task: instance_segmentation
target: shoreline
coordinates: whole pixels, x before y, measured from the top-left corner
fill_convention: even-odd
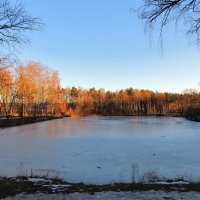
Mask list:
[[[36,123],[41,122],[47,121],[51,120],[62,119],[66,117],[71,117],[66,115],[67,116],[55,117],[56,116],[50,117],[30,117],[18,118],[2,119],[0,117],[0,128],[7,128],[16,126],[20,126],[23,125]]]
[[[24,125],[28,124],[32,124],[34,123],[47,121],[51,120],[62,119],[66,117],[80,118],[85,117],[99,117],[97,116],[104,117],[182,117],[188,120],[196,122],[200,122],[200,118],[197,118],[187,117],[181,114],[175,113],[177,114],[172,113],[170,114],[166,114],[158,115],[160,114],[144,115],[67,115],[58,117],[52,116],[54,117],[27,117],[21,118],[17,117],[17,118],[4,119],[0,118],[0,129],[3,128],[7,128],[11,127]]]
[[[150,116],[155,117],[153,116],[158,117],[186,117],[180,113],[167,113],[165,114],[155,114],[139,115],[125,115],[121,114],[117,115],[108,115],[94,114],[88,115],[90,114],[86,115],[80,115],[74,114],[76,115],[71,115],[71,117],[78,117],[76,118],[85,117],[99,117],[97,116],[104,117],[152,117]]]

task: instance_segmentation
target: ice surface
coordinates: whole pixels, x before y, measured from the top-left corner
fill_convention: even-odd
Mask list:
[[[189,181],[200,181],[200,123],[189,121],[183,118],[167,117],[96,117],[88,118],[68,118],[9,128],[0,130],[0,175],[14,176],[20,174],[29,175],[33,173],[37,175],[57,176],[65,179],[70,182],[80,182],[100,184],[115,182],[124,182],[139,181],[143,179],[144,175],[151,176],[149,172],[154,172],[160,177],[164,177],[170,179],[183,179]]]

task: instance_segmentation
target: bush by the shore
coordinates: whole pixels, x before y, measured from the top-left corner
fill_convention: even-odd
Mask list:
[[[199,121],[200,123],[200,107],[190,107],[186,110],[185,114],[186,118],[187,118],[194,121]]]

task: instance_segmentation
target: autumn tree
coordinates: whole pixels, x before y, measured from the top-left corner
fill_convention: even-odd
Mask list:
[[[18,107],[18,112],[22,119],[25,113],[25,107],[27,102],[28,102],[31,97],[30,91],[31,89],[31,85],[29,81],[30,81],[27,75],[28,75],[28,69],[23,66],[18,66],[16,70],[17,70],[17,74],[16,89],[16,98],[17,96],[19,106]]]
[[[60,107],[60,93],[59,95],[60,87],[60,82],[59,78],[58,73],[57,71],[53,71],[49,70],[49,81],[47,83],[47,95],[48,109],[48,113],[51,115],[55,115],[57,113],[61,112]]]
[[[0,61],[0,85],[4,84],[5,79],[5,75],[7,72],[7,67],[6,67],[4,62],[1,60]]]
[[[16,101],[18,113],[21,117],[26,116],[51,116],[60,115],[61,113],[65,113],[65,109],[63,109],[64,95],[63,91],[60,87],[60,83],[59,76],[57,72],[45,66],[42,66],[40,63],[30,62],[26,65],[22,65],[18,66],[16,70],[17,74],[16,83],[16,95],[17,101]]]
[[[13,78],[11,72],[3,66],[1,67],[0,68],[0,100],[2,104],[1,104],[0,108],[4,110],[2,112],[6,117],[8,120],[11,114],[11,111],[14,99],[13,90]]]

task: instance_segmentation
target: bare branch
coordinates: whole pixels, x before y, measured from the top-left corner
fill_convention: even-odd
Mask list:
[[[200,0],[144,0],[144,5],[140,8],[139,9],[139,14],[140,18],[144,20],[146,23],[147,27],[151,29],[151,30],[154,28],[155,24],[159,23],[160,25],[160,30],[161,36],[163,31],[163,30],[169,22],[175,21],[176,25],[179,23],[183,23],[184,27],[186,27],[186,34],[189,34],[195,37],[197,42],[199,41],[200,29]]]
[[[25,7],[22,3],[11,4],[9,0],[0,0],[0,47],[3,48],[8,48],[17,46],[18,44],[25,43],[29,41],[25,34],[28,31],[36,31],[40,30],[43,25],[40,19],[39,18],[35,18],[31,16],[26,12]]]

